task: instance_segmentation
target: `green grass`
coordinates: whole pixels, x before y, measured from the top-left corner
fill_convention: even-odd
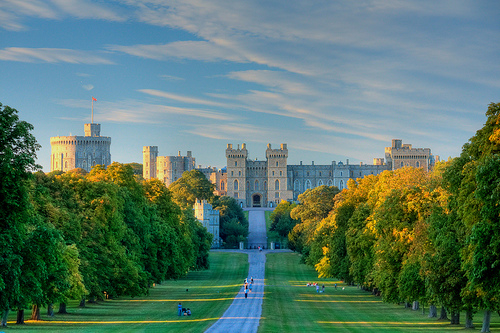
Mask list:
[[[174,281],[168,281],[151,289],[148,296],[133,298],[124,297],[91,304],[87,303],[87,307],[79,308],[76,300],[68,305],[68,315],[57,315],[51,318],[46,316],[46,310],[42,310],[42,321],[27,321],[26,325],[15,325],[15,319],[16,313],[12,311],[9,317],[9,329],[0,329],[0,331],[19,332],[151,332],[159,331],[184,332],[202,332],[215,322],[226,310],[241,287],[241,283],[248,273],[248,263],[246,254],[214,252],[210,254],[211,267],[208,271],[190,272],[185,278]],[[193,316],[188,317],[177,317],[177,306],[180,301],[184,307],[192,309]],[[31,316],[30,311],[25,311],[26,320]]]
[[[421,310],[415,311],[396,305],[383,303],[380,298],[352,286],[348,286],[334,279],[318,279],[314,270],[310,267],[299,263],[299,255],[294,253],[269,253],[266,258],[266,283],[262,317],[258,332],[399,332],[416,332],[431,331],[435,332],[450,331],[463,331],[465,315],[461,315],[461,325],[450,325],[448,321],[438,321],[434,318],[427,318],[427,308],[424,315]],[[307,282],[318,282],[325,285],[325,293],[316,294],[315,287],[306,287]],[[491,331],[496,331],[500,330],[500,320],[498,316],[492,315]],[[482,313],[477,313],[474,322],[477,329],[481,328]],[[333,288],[335,283],[339,284],[337,289]]]

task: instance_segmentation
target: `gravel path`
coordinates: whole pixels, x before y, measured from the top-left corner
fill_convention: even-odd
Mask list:
[[[217,332],[234,332],[253,333],[257,332],[258,326],[262,311],[262,303],[264,292],[265,262],[265,251],[260,252],[257,250],[245,250],[237,252],[248,253],[249,269],[248,276],[242,277],[242,287],[233,302],[220,319],[206,331],[210,333]],[[249,243],[266,243],[266,228],[265,223],[264,210],[261,209],[257,210],[249,210]],[[245,278],[249,279],[253,276],[254,282],[252,288],[252,292],[248,293],[248,298],[245,300],[243,283]]]

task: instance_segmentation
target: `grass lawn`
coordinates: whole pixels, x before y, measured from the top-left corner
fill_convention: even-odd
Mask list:
[[[46,316],[46,310],[41,310],[43,321],[26,321],[26,325],[15,325],[16,313],[12,311],[9,317],[9,327],[0,331],[17,332],[128,332],[203,332],[219,318],[229,306],[241,287],[241,283],[248,273],[248,263],[246,254],[220,252],[210,252],[211,269],[206,271],[190,272],[185,278],[175,281],[168,281],[151,289],[149,295],[143,297],[131,298],[125,297],[92,304],[87,303],[87,308],[79,308],[76,300],[68,305],[68,310],[70,314],[64,315],[55,314],[52,318]],[[191,309],[193,315],[189,317],[177,317],[177,306],[180,301],[184,307]],[[30,317],[30,311],[25,311],[25,319]]]
[[[262,315],[258,332],[384,332],[463,331],[465,314],[461,314],[461,325],[450,326],[448,321],[438,321],[434,318],[427,318],[427,308],[424,315],[421,310],[413,311],[402,306],[383,303],[381,299],[355,287],[348,286],[334,279],[318,279],[315,271],[310,267],[299,263],[299,255],[294,253],[269,253],[266,258],[266,284]],[[306,287],[307,282],[317,282],[321,285],[325,284],[325,293],[316,293],[315,287]],[[491,331],[500,331],[500,318],[492,313]],[[481,327],[482,313],[476,313],[474,322],[477,332]],[[333,287],[336,282],[338,286],[337,290]]]

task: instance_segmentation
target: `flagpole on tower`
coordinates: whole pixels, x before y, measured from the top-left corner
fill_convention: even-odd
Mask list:
[[[93,123],[93,102],[96,101],[97,101],[92,95],[92,106],[91,121],[92,125]]]

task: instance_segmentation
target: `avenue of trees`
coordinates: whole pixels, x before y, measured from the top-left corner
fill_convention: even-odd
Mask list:
[[[340,192],[335,188],[319,187],[305,192],[299,198],[299,205],[290,210],[290,218],[301,220],[289,233],[290,247],[302,254],[305,262],[315,267],[320,277],[336,277],[381,295],[384,301],[412,305],[415,310],[422,304],[429,306],[429,316],[436,317],[439,307],[441,319],[450,318],[452,324],[460,324],[460,312],[466,313],[465,328],[471,328],[473,316],[479,309],[485,312],[481,332],[488,332],[491,313],[500,311],[500,104],[491,103],[486,113],[487,120],[484,126],[465,144],[459,157],[437,164],[431,173],[408,167],[349,181],[348,188]]]
[[[5,326],[9,310],[18,311],[18,323],[24,323],[24,309],[32,308],[32,319],[39,319],[41,306],[48,307],[49,314],[53,313],[53,305],[59,303],[59,312],[64,313],[69,299],[81,300],[81,307],[87,302],[126,295],[133,296],[147,294],[150,286],[168,279],[176,279],[185,275],[190,270],[206,269],[209,265],[208,257],[213,237],[195,218],[190,201],[193,195],[203,195],[203,188],[198,193],[191,188],[181,193],[169,191],[159,180],[144,181],[137,173],[137,165],[112,164],[106,168],[96,165],[89,174],[80,168],[66,173],[56,171],[45,175],[35,161],[39,146],[31,132],[34,126],[19,119],[17,110],[0,104],[0,312]]]

